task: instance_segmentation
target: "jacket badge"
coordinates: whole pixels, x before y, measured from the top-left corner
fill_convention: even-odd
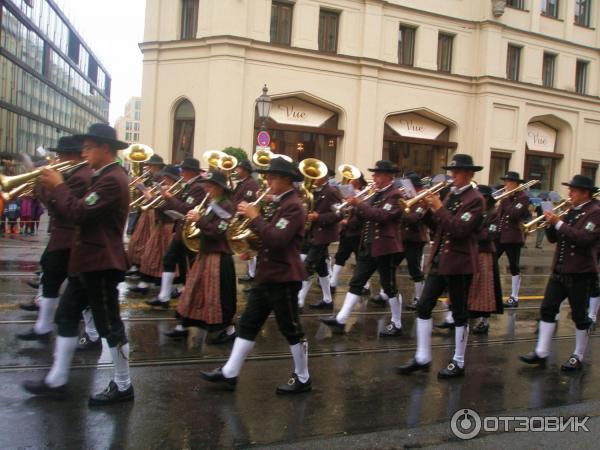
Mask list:
[[[415,212],[418,214],[420,214],[424,213],[424,208],[419,206],[416,210]]]
[[[468,212],[466,212],[461,216],[461,220],[467,222],[472,218],[472,214]]]
[[[195,199],[193,197],[189,196],[186,199],[185,203],[189,205],[193,204]]]
[[[495,224],[491,224],[489,227],[489,231],[492,232],[496,232],[498,227]]]
[[[385,203],[382,208],[382,209],[386,211],[390,211],[392,207],[393,206],[389,203]]]
[[[218,229],[219,231],[223,231],[227,230],[228,226],[228,223],[226,222],[227,221],[221,220],[218,225]]]
[[[523,205],[522,203],[518,203],[514,206],[518,209],[520,209],[524,206]]]
[[[99,199],[99,197],[97,193],[95,192],[93,192],[86,196],[84,200],[85,202],[88,206],[92,206],[96,204]]]
[[[591,222],[587,222],[585,226],[585,230],[591,232],[593,232],[595,228],[595,224]]]
[[[252,197],[253,195],[253,191],[251,190],[247,190],[245,195],[247,196],[245,197]]]
[[[275,227],[281,230],[285,229],[289,223],[289,220],[288,220],[284,218],[280,218],[278,222],[276,223]]]

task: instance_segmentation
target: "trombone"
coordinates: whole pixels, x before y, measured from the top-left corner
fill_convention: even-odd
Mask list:
[[[544,215],[541,215],[528,222],[523,225],[523,229],[526,234],[528,234],[541,229],[547,228],[548,224]],[[552,212],[556,213],[560,217],[564,216],[568,212],[570,208],[570,198],[562,201],[554,207],[553,206]]]
[[[448,186],[449,182],[447,181],[442,181],[427,189],[423,190],[413,197],[407,200],[400,200],[402,207],[403,205],[405,213],[409,213],[411,209],[414,205],[430,195],[436,194],[438,193]]]
[[[540,180],[531,180],[526,182],[511,190],[507,191],[506,192],[506,188],[502,188],[496,191],[492,195],[493,199],[497,202],[502,200],[512,195],[517,192],[524,191],[532,187],[540,182]]]

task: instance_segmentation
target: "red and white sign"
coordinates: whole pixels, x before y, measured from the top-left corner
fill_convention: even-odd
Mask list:
[[[262,131],[258,132],[257,141],[260,147],[265,147],[269,146],[270,142],[270,136],[268,132],[266,131]]]

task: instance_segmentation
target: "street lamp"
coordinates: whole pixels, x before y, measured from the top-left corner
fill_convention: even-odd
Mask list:
[[[261,131],[264,131],[266,128],[266,122],[269,116],[272,104],[272,101],[270,97],[267,93],[268,91],[266,84],[265,84],[262,90],[263,91],[262,95],[258,97],[256,101],[257,105],[258,115],[261,121]]]

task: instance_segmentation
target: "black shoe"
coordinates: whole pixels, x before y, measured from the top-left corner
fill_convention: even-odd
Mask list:
[[[112,379],[105,390],[97,394],[90,396],[88,403],[89,406],[99,406],[134,400],[134,390],[132,384],[124,391],[119,391],[116,383]]]
[[[76,348],[77,351],[102,351],[102,343],[100,337],[94,341],[91,340],[87,334],[85,334],[79,338],[78,344]]]
[[[363,296],[367,296],[371,294],[371,292],[369,288],[363,288],[361,292],[362,297]]]
[[[152,307],[159,307],[163,309],[169,309],[169,306],[170,300],[164,301],[159,300],[161,299],[155,298],[154,299],[145,301],[145,304]]]
[[[208,343],[214,345],[221,345],[235,340],[236,336],[236,331],[231,334],[227,334],[226,330],[222,330],[217,336],[209,340]]]
[[[50,343],[52,336],[52,332],[41,334],[36,333],[33,328],[30,331],[25,333],[21,333],[16,335],[17,339],[25,341],[37,341],[45,343]]]
[[[335,332],[340,333],[344,333],[345,325],[338,322],[336,318],[336,316],[329,316],[331,317],[321,318],[320,317],[320,321],[330,327]]]
[[[440,322],[434,325],[435,328],[446,329],[450,329],[455,328],[455,323],[453,322],[448,322],[444,320],[443,322]]]
[[[465,373],[464,368],[459,367],[457,362],[455,360],[451,360],[447,366],[438,372],[438,378],[443,379],[447,379],[463,377]]]
[[[40,284],[39,282],[31,281],[27,281],[26,284],[30,287],[37,290],[38,289],[39,289]]]
[[[27,303],[23,303],[19,305],[20,309],[25,311],[32,312],[36,312],[40,310],[40,308],[38,304],[34,301]]]
[[[149,288],[145,287],[146,288],[142,287],[135,286],[128,288],[128,293],[133,293],[137,294],[144,295],[148,294],[149,290]]]
[[[187,337],[189,333],[187,329],[179,330],[181,329],[174,328],[164,333],[165,336],[176,339],[181,338],[185,338]]]
[[[64,400],[67,396],[67,384],[61,386],[55,387],[51,387],[46,384],[45,380],[35,381],[31,380],[27,380],[23,382],[22,387],[28,392],[34,395],[51,398],[58,400]]]
[[[254,277],[252,277],[248,274],[246,274],[243,276],[238,278],[238,281],[241,283],[248,283],[254,281]]]
[[[310,309],[329,310],[333,310],[333,302],[326,302],[322,300],[319,302],[314,304],[310,304],[308,305]]]
[[[170,299],[177,299],[181,296],[182,292],[182,291],[177,288],[173,288],[170,294]]]
[[[413,358],[406,364],[399,366],[396,370],[398,374],[405,375],[418,371],[428,372],[430,368],[431,363],[430,362],[423,364],[419,363]]]
[[[503,303],[503,306],[506,308],[514,308],[518,307],[519,303],[518,299],[515,299],[515,298],[511,296],[507,301]]]
[[[394,323],[390,323],[385,327],[383,331],[379,332],[379,336],[382,337],[395,337],[402,336],[402,329],[397,327],[396,327]]]
[[[331,295],[335,295],[337,288],[336,286],[330,286],[330,291]]]
[[[471,330],[474,335],[488,334],[489,329],[489,325],[482,322],[478,322]]]
[[[205,380],[209,382],[215,383],[219,383],[225,386],[229,390],[235,390],[237,382],[237,377],[228,378],[224,376],[222,372],[222,368],[217,368],[209,372],[201,371],[200,373],[200,377]]]
[[[410,303],[405,304],[405,309],[408,310],[416,310],[417,308],[418,300],[420,300],[416,298],[412,300],[414,301],[408,302]]]
[[[286,384],[279,385],[276,390],[276,393],[282,395],[293,394],[297,394],[311,391],[312,387],[310,378],[304,383],[300,381],[294,372],[291,377]]]
[[[378,295],[369,299],[370,302],[378,306],[384,307],[387,305],[387,301],[381,297],[382,296],[378,294]]]
[[[579,357],[573,354],[566,362],[561,365],[561,370],[564,371],[577,371],[582,370],[583,366],[583,364],[579,358]]]
[[[543,358],[538,356],[534,350],[533,352],[527,353],[529,354],[519,356],[519,359],[524,362],[528,364],[536,364],[542,366],[546,364],[547,358],[545,357]]]

